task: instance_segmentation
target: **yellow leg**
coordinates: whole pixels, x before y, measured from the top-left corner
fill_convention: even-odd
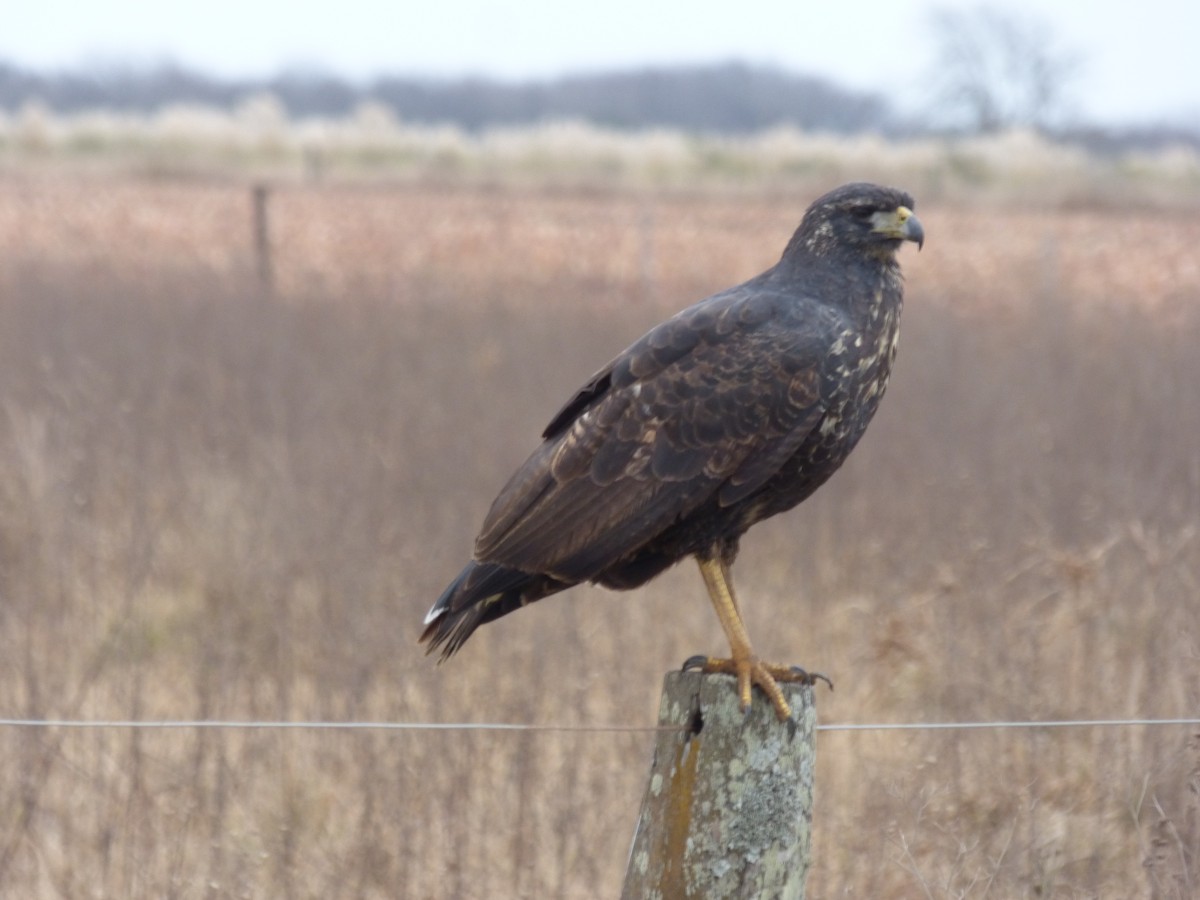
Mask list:
[[[746,711],[750,706],[752,685],[758,685],[768,697],[781,721],[791,718],[790,707],[776,681],[777,677],[786,680],[809,680],[809,676],[801,671],[763,663],[754,652],[739,609],[728,566],[722,560],[698,558],[698,563],[714,608],[731,646],[731,659],[706,659],[701,667],[704,672],[724,672],[735,675],[741,708]]]

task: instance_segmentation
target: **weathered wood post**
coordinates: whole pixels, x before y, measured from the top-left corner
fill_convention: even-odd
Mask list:
[[[252,192],[253,222],[253,233],[257,275],[260,287],[267,293],[271,291],[273,279],[269,225],[269,188],[263,183],[253,185]]]
[[[792,898],[802,900],[809,863],[815,752],[815,709],[810,685],[780,684],[794,713],[791,721],[779,723],[770,704],[758,693],[748,714],[740,712],[732,676],[671,672],[665,678],[658,725],[679,727],[660,731],[630,855],[622,896],[623,900],[702,898]]]

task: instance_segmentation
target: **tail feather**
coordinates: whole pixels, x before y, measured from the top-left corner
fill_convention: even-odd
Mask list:
[[[428,644],[427,653],[432,653],[440,648],[443,660],[454,654],[479,626],[573,585],[544,575],[527,573],[495,564],[471,561],[432,606],[424,620],[425,627],[419,641]]]

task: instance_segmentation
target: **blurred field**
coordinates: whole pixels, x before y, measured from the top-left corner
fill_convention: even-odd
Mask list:
[[[480,185],[590,187],[595,189],[690,190],[698,184],[771,193],[797,191],[811,198],[832,184],[861,179],[903,184],[925,202],[973,198],[994,205],[1146,207],[1193,209],[1200,203],[1200,154],[1192,141],[1102,148],[1106,142],[1059,140],[1025,128],[977,135],[836,134],[785,124],[737,136],[662,128],[622,129],[570,119],[472,129],[400,119],[389,105],[369,100],[340,116],[293,116],[280,98],[268,92],[245,95],[232,108],[170,103],[147,115],[98,109],[62,113],[33,98],[14,111],[0,110],[0,173],[59,172],[185,178],[269,178],[282,181],[439,182]]]
[[[691,564],[630,595],[581,588],[484,628],[451,663],[437,668],[415,646],[422,613],[464,561],[487,504],[566,394],[655,320],[774,262],[812,195],[786,191],[578,190],[429,185],[281,187],[270,195],[273,295],[256,284],[248,188],[244,184],[9,175],[0,187],[0,715],[25,717],[287,719],[652,724],[663,672],[693,653],[723,650],[723,637]],[[822,722],[1195,716],[1200,704],[1200,266],[1195,209],[982,207],[949,199],[918,206],[929,237],[923,253],[902,253],[910,287],[900,357],[888,401],[847,468],[802,508],[758,528],[744,542],[737,575],[759,652],[829,673],[838,690],[817,694]],[[613,897],[619,888],[653,736],[586,733],[28,730],[0,729],[0,895],[18,897]],[[810,897],[1192,897],[1200,890],[1200,731],[1182,728],[821,734]]]

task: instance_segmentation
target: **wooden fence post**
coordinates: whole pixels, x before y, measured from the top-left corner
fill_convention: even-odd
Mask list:
[[[665,678],[658,724],[680,729],[660,731],[630,855],[622,896],[623,900],[703,898],[785,898],[803,900],[809,863],[815,752],[815,715],[812,687],[798,684],[780,684],[793,710],[792,721],[779,723],[770,704],[756,691],[751,710],[745,715],[740,711],[732,676],[671,672]]]
[[[261,288],[267,293],[271,291],[273,279],[270,239],[268,206],[269,198],[269,188],[264,184],[255,184],[252,189],[253,227],[254,247],[258,280]]]

